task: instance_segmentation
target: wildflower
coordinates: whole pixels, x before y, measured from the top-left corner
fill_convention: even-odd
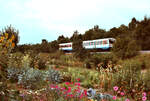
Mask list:
[[[79,97],[80,97],[80,100],[83,96],[83,95],[82,93]]]
[[[12,43],[12,39],[9,39],[9,42]]]
[[[61,90],[65,90],[65,87],[62,87]]]
[[[80,78],[78,78],[77,81],[80,81]]]
[[[15,43],[12,43],[12,47],[15,47]]]
[[[71,84],[69,82],[65,82],[66,86],[67,85]]]
[[[73,97],[73,94],[70,94],[70,97]]]
[[[115,86],[113,87],[114,91],[117,91],[119,89],[117,88],[119,87]]]
[[[67,93],[70,93],[71,91],[71,87],[68,87]]]
[[[6,40],[8,37],[8,33],[5,33]]]
[[[57,90],[59,88],[57,84],[55,87]]]
[[[75,83],[75,85],[80,86],[80,83]]]
[[[142,101],[146,101],[147,99],[146,95],[145,97],[144,95],[142,98]]]
[[[84,90],[84,95],[87,96],[87,90]]]
[[[116,100],[118,98],[115,96],[113,96],[113,100]]]
[[[142,96],[146,96],[146,92],[144,92],[143,91]]]
[[[130,101],[128,98],[124,101]]]
[[[4,39],[3,35],[1,38],[2,42]]]
[[[116,92],[119,93],[120,93],[120,91]]]
[[[13,41],[15,38],[15,36],[13,34],[11,38]]]
[[[124,92],[119,93],[123,96],[125,95]]]

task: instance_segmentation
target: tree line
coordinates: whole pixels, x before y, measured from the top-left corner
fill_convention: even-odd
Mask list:
[[[114,38],[120,40],[128,39],[127,43],[128,42],[135,40],[134,41],[138,47],[140,47],[141,50],[150,50],[150,44],[149,46],[150,40],[150,18],[144,17],[144,19],[140,21],[138,21],[134,16],[127,26],[123,24],[118,27],[114,27],[107,31],[106,30],[101,28],[97,25],[81,34],[77,30],[75,31],[74,32],[70,38],[63,35],[59,36],[56,40],[49,42],[45,39],[42,40],[41,44],[30,44],[16,45],[14,52],[15,51],[19,51],[24,52],[27,50],[33,50],[33,51],[38,53],[41,52],[55,52],[60,47],[57,45],[61,43],[72,42],[76,40],[84,41],[85,40],[92,40],[96,39],[109,38],[109,37]],[[8,34],[10,30],[14,31],[14,29],[10,27],[6,28],[8,29],[5,28],[5,31],[6,29]],[[19,39],[18,38],[15,43],[18,43],[19,41]],[[119,43],[121,46],[121,44],[123,45],[125,43]],[[18,33],[17,31],[17,37],[19,38]],[[124,41],[119,41],[122,42]]]

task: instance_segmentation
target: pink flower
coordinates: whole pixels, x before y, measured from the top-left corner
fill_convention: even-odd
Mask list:
[[[71,91],[71,87],[68,87],[67,93],[70,93]]]
[[[124,101],[130,101],[128,98]]]
[[[119,93],[123,96],[125,95],[124,92]]]
[[[67,85],[71,84],[69,82],[65,82],[66,86]]]
[[[146,101],[147,99],[146,95],[145,97],[144,95],[142,98],[142,101]]]
[[[77,81],[80,81],[80,78],[78,78]]]
[[[118,86],[114,86],[113,88],[115,92],[116,91],[118,90]]]
[[[80,97],[80,100],[83,96],[83,95],[82,93],[79,97]]]
[[[118,98],[115,96],[113,96],[113,100],[116,100]]]
[[[120,93],[120,91],[116,92],[119,93]]]
[[[59,88],[57,84],[55,87],[57,90]]]
[[[146,96],[146,92],[144,92],[143,91],[142,96]]]
[[[75,85],[80,86],[80,83],[75,83]]]
[[[87,96],[87,90],[84,90],[84,95]]]
[[[70,97],[73,97],[73,94],[70,94]]]
[[[64,90],[65,90],[65,87],[63,87],[59,89]]]

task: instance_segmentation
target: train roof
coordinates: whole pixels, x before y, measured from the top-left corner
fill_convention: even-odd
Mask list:
[[[115,38],[105,38],[101,39],[90,40],[82,41],[84,42],[97,41],[109,40],[109,39],[113,41],[115,41]]]
[[[72,44],[72,42],[67,42],[69,43],[62,43],[58,45],[61,45]]]
[[[113,41],[115,41],[115,38],[105,38],[101,39],[90,40],[82,41],[84,42],[88,42],[95,41],[99,41],[102,40],[100,41],[105,40],[109,40],[109,39]],[[62,43],[58,45],[63,45],[72,44],[72,42],[67,42],[69,43]]]

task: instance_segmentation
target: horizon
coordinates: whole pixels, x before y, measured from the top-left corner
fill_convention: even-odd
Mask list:
[[[1,5],[0,13],[4,16],[0,16],[0,30],[7,26],[11,24],[15,29],[19,30],[19,34],[20,38],[19,44],[34,44],[41,43],[42,39],[46,39],[49,42],[57,39],[60,35],[64,35],[66,37],[71,37],[74,31],[78,30],[79,33],[84,34],[84,32],[92,28],[96,25],[100,26],[98,27],[107,31],[114,27],[118,27],[123,24],[127,26],[130,21],[131,21],[133,17],[140,21],[144,19],[144,16],[150,17],[150,1],[148,0],[142,0],[144,1],[136,0],[131,0],[133,1],[128,0],[124,1],[114,0],[88,0],[90,1],[82,0],[83,1],[75,0],[77,1],[72,0],[68,1],[69,0],[64,0],[60,1],[56,0],[55,1],[49,0],[28,0],[24,1],[16,0],[10,1],[12,0],[9,0],[5,1],[0,1],[0,7]]]

